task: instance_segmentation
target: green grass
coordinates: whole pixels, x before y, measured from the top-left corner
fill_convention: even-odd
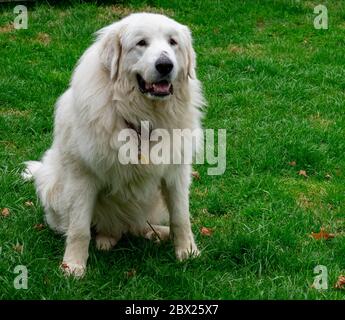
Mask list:
[[[328,8],[329,30],[316,30],[313,26],[313,8],[321,1],[258,1],[180,1],[166,0],[162,1],[132,1],[115,5],[78,3],[50,6],[45,2],[29,6],[29,29],[14,30],[7,27],[14,17],[13,4],[0,6],[0,208],[10,208],[10,216],[0,218],[0,298],[5,299],[301,299],[345,299],[345,291],[332,288],[338,276],[345,273],[345,156],[345,7],[342,0],[324,1]],[[171,244],[156,245],[148,241],[131,237],[125,238],[109,253],[97,252],[91,243],[87,275],[80,281],[65,278],[58,269],[64,251],[64,240],[48,229],[36,230],[33,226],[43,222],[43,210],[36,198],[33,185],[22,182],[19,174],[24,160],[39,158],[52,142],[53,106],[57,98],[67,87],[74,64],[91,42],[93,32],[130,12],[143,10],[162,12],[191,27],[198,56],[198,75],[203,84],[208,106],[204,124],[206,128],[227,128],[227,169],[223,176],[207,176],[207,166],[195,166],[202,178],[192,184],[191,209],[194,233],[203,255],[198,259],[179,264],[175,259]],[[329,275],[329,289],[321,292],[310,287],[314,280],[313,268],[320,264],[327,266]],[[14,267],[19,264],[27,266],[29,273],[28,290],[14,290]],[[333,240],[317,241],[309,237],[309,233],[318,231],[323,226],[337,236]],[[215,229],[211,237],[202,236],[198,230],[203,226]],[[24,246],[22,254],[12,249],[17,242]],[[307,170],[308,178],[297,175],[298,170]],[[133,268],[137,273],[130,278],[125,275]],[[25,206],[25,201],[33,201],[34,206]],[[289,161],[296,161],[296,166],[289,166]]]

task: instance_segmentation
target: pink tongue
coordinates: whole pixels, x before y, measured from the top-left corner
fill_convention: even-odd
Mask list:
[[[170,83],[166,83],[165,82],[161,83],[156,83],[152,84],[153,90],[154,92],[159,93],[169,93],[170,87]]]

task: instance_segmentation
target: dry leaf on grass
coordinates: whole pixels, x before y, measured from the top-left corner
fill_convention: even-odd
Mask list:
[[[35,230],[40,231],[44,229],[45,227],[45,225],[41,223],[39,224],[34,225],[34,229],[37,229]]]
[[[205,227],[201,227],[200,232],[202,235],[207,236],[211,236],[213,233],[213,229]]]
[[[335,237],[335,234],[330,234],[332,233],[325,232],[324,228],[322,228],[321,227],[320,232],[316,233],[312,232],[310,236],[315,239],[318,240],[323,239],[327,240]]]
[[[198,171],[194,171],[193,170],[192,175],[195,180],[200,180],[200,175]]]
[[[329,180],[333,177],[329,174],[326,174],[325,177],[325,179]]]
[[[288,163],[290,166],[296,166],[296,161],[292,161]]]
[[[26,207],[30,207],[34,206],[33,202],[31,201],[26,201],[25,204]]]
[[[18,243],[17,244],[13,246],[13,248],[16,252],[23,253],[23,245],[22,245]]]
[[[334,284],[334,288],[340,289],[344,289],[345,283],[345,276],[341,275],[338,278],[338,279],[335,285]]]
[[[131,278],[135,276],[136,274],[136,270],[134,269],[132,269],[126,272],[125,273],[126,278]]]
[[[7,208],[4,208],[1,213],[2,216],[5,217],[9,216],[10,212],[11,211]]]
[[[306,177],[308,177],[307,172],[304,170],[300,170],[298,173],[298,175]]]

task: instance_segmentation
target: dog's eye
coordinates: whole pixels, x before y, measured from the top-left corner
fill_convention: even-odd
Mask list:
[[[147,45],[147,44],[146,40],[143,39],[141,40],[137,43],[137,46],[139,46],[143,47]]]
[[[170,38],[169,43],[172,47],[173,46],[177,45],[176,39],[175,41],[173,38]]]

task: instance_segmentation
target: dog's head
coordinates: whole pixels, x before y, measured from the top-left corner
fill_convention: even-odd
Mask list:
[[[100,57],[102,62],[107,70],[112,81],[126,80],[130,85],[141,94],[151,99],[167,99],[174,94],[175,85],[179,81],[186,80],[188,77],[195,78],[195,53],[192,46],[192,40],[190,32],[188,28],[165,16],[157,14],[141,13],[137,13],[129,16],[103,29],[99,32],[101,37],[101,46]]]

